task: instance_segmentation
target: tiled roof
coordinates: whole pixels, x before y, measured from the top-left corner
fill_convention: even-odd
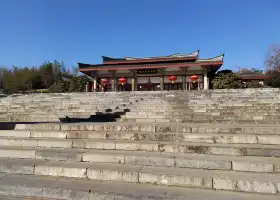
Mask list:
[[[154,57],[149,57],[139,58],[129,57],[125,57],[126,60],[133,60],[148,59],[157,59],[172,58],[177,58],[192,57],[197,57],[199,53],[199,50],[198,50],[194,52],[189,54],[182,54],[178,53],[166,56]]]
[[[164,59],[187,58],[197,58],[199,53],[199,50],[198,50],[194,52],[189,54],[182,54],[178,53],[166,56],[150,57],[144,57],[140,58],[132,57],[116,58],[109,57],[105,56],[102,56],[103,62],[107,62],[120,61],[126,61],[143,60],[153,60]]]

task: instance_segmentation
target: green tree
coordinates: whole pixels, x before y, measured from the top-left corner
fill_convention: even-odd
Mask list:
[[[53,64],[49,62],[44,62],[39,68],[39,76],[41,76],[43,84],[42,89],[47,88],[48,88],[54,83],[55,79],[53,69]]]
[[[4,89],[8,92],[16,92],[21,91],[28,90],[32,89],[32,78],[34,77],[34,73],[28,68],[27,67],[23,68],[13,67],[14,68],[8,71],[9,72],[4,73],[3,79],[3,83]]]
[[[23,67],[25,68],[13,67],[8,70],[4,69],[0,69],[0,88],[3,89],[9,93],[15,93],[20,91],[24,91],[38,89],[49,89],[50,92],[69,92],[67,91],[76,92],[81,92],[85,90],[85,86],[89,79],[87,76],[78,76],[78,70],[76,67],[74,72],[71,72],[71,69],[65,67],[63,60],[61,63],[54,61],[53,63],[49,62],[44,62],[38,67]]]
[[[213,89],[232,89],[243,88],[244,86],[242,81],[237,74],[233,73],[224,73],[226,74],[221,74],[216,76],[212,81],[212,85]]]
[[[224,70],[218,71],[216,75],[219,76],[223,75],[224,74],[234,73],[231,71],[233,70],[226,69]]]
[[[69,92],[81,92],[85,91],[85,87],[88,81],[89,81],[88,77],[84,76],[79,76],[75,77],[75,76],[71,78],[69,85]]]
[[[53,70],[54,80],[60,79],[61,77],[61,64],[57,61],[55,60],[53,63],[53,69],[52,67]]]
[[[56,80],[54,84],[49,88],[49,92],[56,93],[61,93],[68,92],[69,88],[69,82],[67,81],[61,80],[63,79],[59,79],[57,80]]]

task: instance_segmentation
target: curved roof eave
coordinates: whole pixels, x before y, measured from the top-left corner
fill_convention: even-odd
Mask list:
[[[223,54],[212,58],[204,59],[198,59],[194,62],[223,62],[223,59],[225,54]]]

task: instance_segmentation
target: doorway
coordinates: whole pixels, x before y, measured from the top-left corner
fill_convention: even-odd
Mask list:
[[[132,91],[132,84],[126,83],[124,85],[120,84],[118,84],[118,91]]]
[[[138,91],[153,91],[160,90],[160,84],[150,82],[146,83],[138,84]]]
[[[164,90],[182,90],[183,86],[182,88],[182,83],[172,83],[174,84],[170,83],[165,83],[164,86]]]

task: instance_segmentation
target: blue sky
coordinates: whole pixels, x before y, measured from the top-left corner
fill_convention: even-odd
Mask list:
[[[200,58],[214,57],[225,52],[224,64],[223,68],[236,69],[236,66],[264,68],[264,60],[270,46],[280,44],[280,0],[195,0],[143,0],[139,1],[131,0],[0,0],[0,66],[10,67],[14,65],[21,66],[34,66],[39,65],[44,61],[63,60],[66,66],[75,65],[79,62],[90,63],[101,63],[101,55],[116,57],[129,56],[139,57],[168,55],[174,53],[188,53],[200,49]]]

